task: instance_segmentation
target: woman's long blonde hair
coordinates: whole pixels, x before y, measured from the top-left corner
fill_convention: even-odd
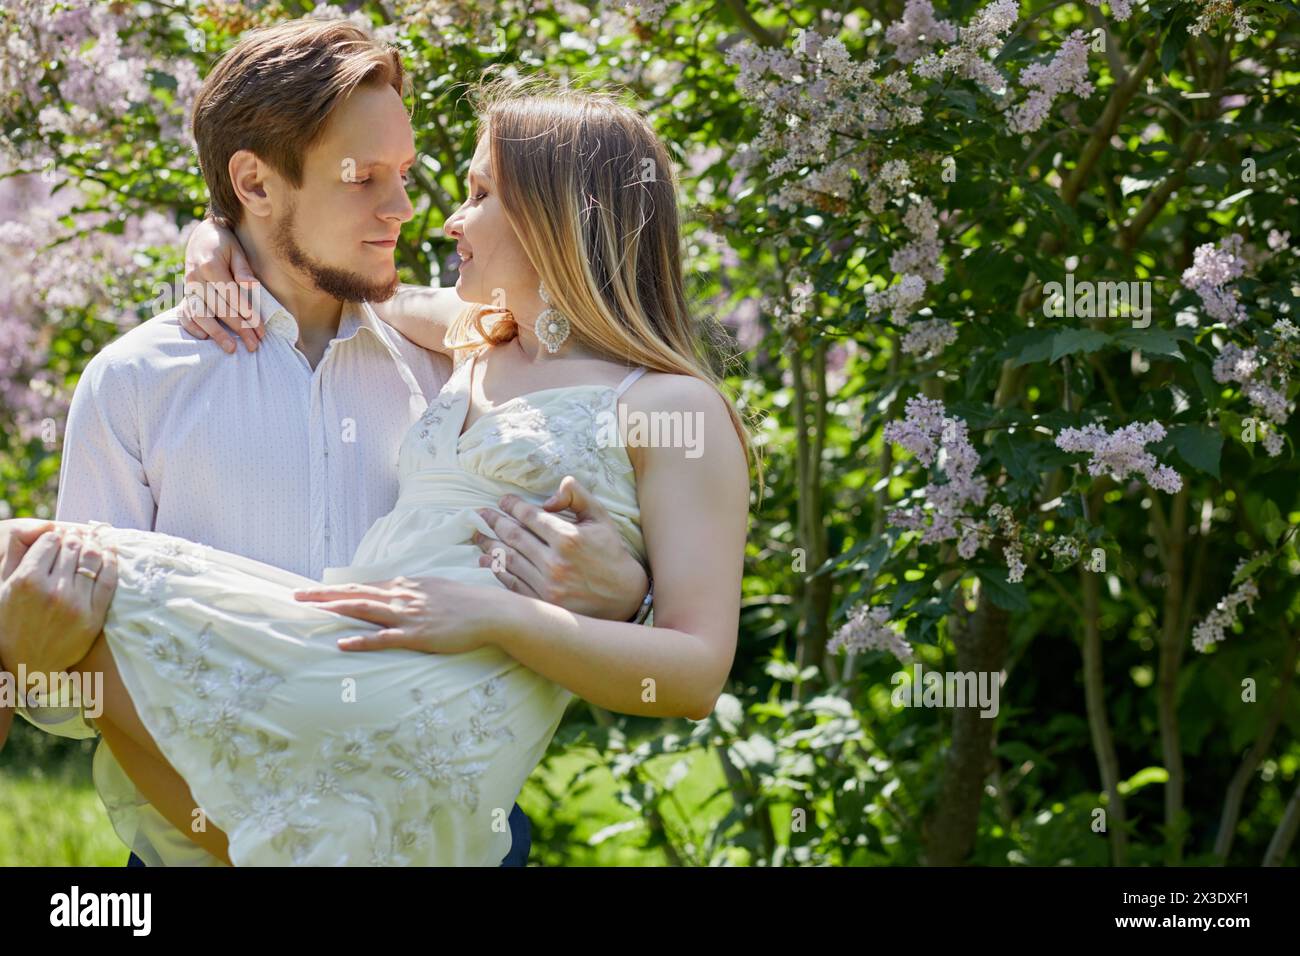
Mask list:
[[[611,94],[569,89],[544,79],[495,79],[482,82],[471,95],[478,121],[478,138],[488,135],[491,172],[507,217],[557,309],[571,320],[570,336],[598,353],[662,372],[689,375],[711,383],[725,401],[749,466],[757,469],[761,499],[762,477],[748,428],[712,365],[712,348],[726,333],[692,319],[687,301],[681,259],[676,176],[668,152],[641,113],[618,102]],[[509,342],[518,332],[507,310],[475,303],[455,320],[446,339],[454,348],[475,348]]]

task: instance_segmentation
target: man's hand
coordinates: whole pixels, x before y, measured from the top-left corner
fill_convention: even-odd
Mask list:
[[[0,661],[12,672],[22,663],[28,671],[48,673],[64,672],[85,657],[104,624],[118,578],[115,551],[103,551],[79,532],[62,532],[54,522],[18,518],[0,524],[0,548],[4,548],[0,572]],[[78,565],[96,572],[96,579],[77,573]]]
[[[481,567],[491,567],[499,580],[513,592],[550,602],[576,614],[616,621],[629,621],[637,612],[650,586],[646,571],[631,552],[606,509],[571,476],[565,476],[557,493],[538,508],[511,494],[500,499],[504,513],[484,509],[479,512],[497,534],[497,540],[476,532],[474,542],[486,553],[478,559]],[[553,513],[568,509],[577,516],[576,524]]]

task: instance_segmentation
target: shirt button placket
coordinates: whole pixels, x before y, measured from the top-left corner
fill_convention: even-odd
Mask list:
[[[329,356],[325,356],[313,373],[310,428],[311,462],[310,495],[312,538],[312,576],[318,578],[323,568],[329,565],[329,525],[326,510],[328,480],[324,431],[324,416],[323,373]]]

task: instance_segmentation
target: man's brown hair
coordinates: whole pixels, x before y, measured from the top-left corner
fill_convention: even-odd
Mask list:
[[[227,172],[231,155],[241,149],[249,149],[297,188],[302,185],[304,155],[321,135],[332,110],[358,87],[372,82],[389,85],[405,98],[407,80],[396,49],[379,43],[355,24],[345,21],[302,19],[251,31],[223,56],[204,81],[194,104],[192,126],[201,168],[210,192],[210,215],[230,228],[240,223],[244,212]]]

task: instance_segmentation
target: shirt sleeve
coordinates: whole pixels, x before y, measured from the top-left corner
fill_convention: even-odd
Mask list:
[[[115,358],[110,351],[97,355],[87,365],[75,389],[69,409],[63,447],[55,520],[85,523],[93,519],[119,527],[153,531],[157,507],[142,461],[136,385],[131,364]],[[84,718],[79,707],[41,706],[17,709],[20,715],[46,732],[76,739],[94,737],[98,732]]]
[[[104,521],[117,527],[154,531],[156,504],[144,466],[134,370],[128,362],[113,360],[107,352],[92,358],[75,389],[69,410],[64,439],[55,519],[74,522]]]

